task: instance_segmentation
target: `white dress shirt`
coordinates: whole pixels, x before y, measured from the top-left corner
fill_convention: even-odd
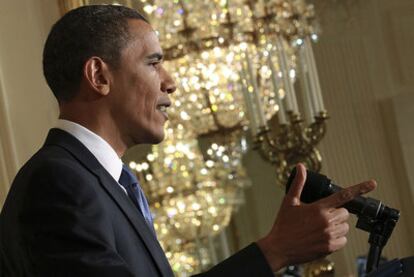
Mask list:
[[[117,183],[119,179],[122,171],[122,160],[118,156],[114,149],[110,146],[111,145],[98,135],[81,125],[71,121],[59,119],[57,123],[56,128],[63,130],[69,133],[75,137],[90,151],[109,174],[113,177]],[[121,188],[126,192],[125,188],[120,185]]]

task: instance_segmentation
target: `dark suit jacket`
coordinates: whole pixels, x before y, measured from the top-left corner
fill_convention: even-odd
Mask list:
[[[71,135],[59,129],[52,129],[44,145],[21,169],[14,180],[0,216],[0,276],[10,277],[29,276],[98,276],[102,277],[109,276],[119,277],[128,276],[173,276],[171,268],[156,238],[137,209],[115,181],[84,145]],[[270,269],[257,245],[253,244],[200,276],[273,276]]]

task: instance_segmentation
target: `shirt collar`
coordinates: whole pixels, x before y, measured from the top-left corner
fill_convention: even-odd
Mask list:
[[[90,151],[109,174],[113,177],[115,181],[119,180],[122,170],[122,160],[118,156],[114,149],[101,137],[85,127],[81,125],[74,122],[62,119],[59,119],[57,123],[56,127],[69,133],[75,137]]]

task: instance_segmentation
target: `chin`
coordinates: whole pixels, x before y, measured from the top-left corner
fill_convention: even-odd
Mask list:
[[[137,128],[135,129],[140,131],[131,134],[131,138],[133,142],[134,145],[143,144],[158,144],[162,142],[164,140],[165,136],[164,126],[160,126],[159,128]]]
[[[164,136],[160,136],[162,137],[158,137],[154,139],[151,143],[152,144],[157,144],[161,143],[164,139]]]
[[[165,136],[164,130],[160,131],[162,132],[153,133],[148,136],[147,135],[146,141],[145,141],[142,143],[149,144],[158,144],[162,142],[164,140]]]

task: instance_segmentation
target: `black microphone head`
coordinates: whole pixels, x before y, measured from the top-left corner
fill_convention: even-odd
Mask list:
[[[307,170],[307,175],[304,187],[301,196],[301,201],[305,203],[311,203],[318,200],[326,197],[336,191],[335,187],[332,183],[331,180],[324,175],[311,171]],[[294,178],[296,174],[296,168],[293,168],[287,182],[286,187],[286,194],[290,188]]]

